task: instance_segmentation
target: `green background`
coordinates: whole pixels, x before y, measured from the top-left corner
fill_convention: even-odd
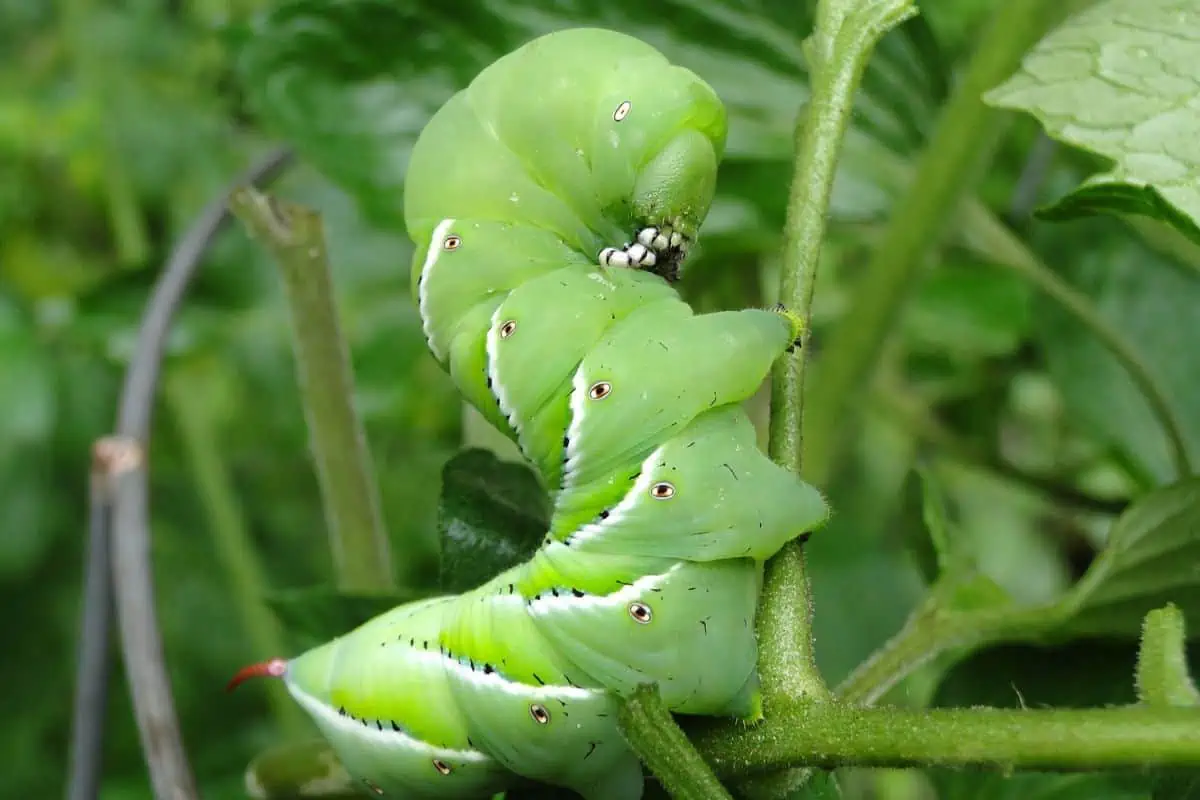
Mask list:
[[[718,198],[682,291],[702,310],[767,304],[775,300],[794,125],[807,93],[801,45],[811,26],[811,4],[780,0],[637,3],[632,0],[418,2],[202,0],[65,1],[0,0],[0,601],[10,623],[0,665],[0,796],[60,796],[65,780],[85,532],[89,446],[112,429],[117,392],[148,294],[172,246],[205,204],[248,164],[285,139],[302,158],[271,191],[319,209],[327,221],[334,278],[400,581],[417,592],[443,567],[453,584],[463,573],[438,561],[439,534],[457,520],[507,533],[537,524],[521,476],[470,480],[495,464],[454,462],[442,502],[443,467],[465,444],[512,452],[472,416],[426,351],[407,287],[411,248],[399,220],[406,153],[430,113],[486,63],[539,32],[592,23],[636,33],[709,80],[730,107],[730,142]],[[983,226],[954,215],[892,330],[873,380],[854,393],[865,415],[827,487],[837,516],[809,545],[819,666],[833,685],[898,629],[924,591],[929,545],[913,486],[913,465],[924,464],[945,490],[958,545],[1018,603],[1057,598],[1078,578],[1107,536],[1116,509],[1173,477],[1163,435],[1131,381],[1084,327],[1008,270]],[[273,635],[293,651],[362,619],[379,604],[336,599],[317,486],[311,465],[279,280],[264,252],[233,225],[215,240],[172,330],[154,424],[151,473],[155,580],[170,675],[192,763],[205,797],[242,797],[246,763],[281,738],[266,692],[224,694],[223,683]],[[1040,127],[1035,118],[1006,114],[993,161],[971,184],[972,200],[1002,221],[1015,201],[1026,206],[1008,233],[1084,294],[1133,346],[1169,393],[1193,457],[1200,455],[1199,274],[1192,244],[1162,223],[1101,216],[1050,222],[1031,219],[1019,183]],[[846,320],[848,289],[858,278],[992,6],[988,0],[933,0],[919,4],[924,16],[887,36],[864,79],[835,190],[814,313],[816,360],[825,334]],[[1053,648],[993,647],[958,665],[939,687],[936,671],[919,672],[887,697],[894,703],[1101,704],[1131,700],[1135,626],[1093,624],[1084,638]],[[899,800],[933,797],[1122,797],[1107,779],[850,772],[841,777],[845,796]],[[123,673],[112,676],[104,800],[150,797]],[[1104,166],[1095,156],[1062,146],[1045,172],[1035,204],[1052,203]],[[525,510],[497,522],[487,498],[521,492]],[[266,602],[282,622],[272,635],[247,623],[255,603]],[[235,592],[239,564],[262,574],[254,597]],[[765,437],[766,396],[751,403]]]

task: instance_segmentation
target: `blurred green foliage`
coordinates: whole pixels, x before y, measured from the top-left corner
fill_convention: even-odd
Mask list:
[[[520,477],[478,451],[450,462],[464,444],[494,447],[427,353],[408,293],[409,245],[399,215],[407,153],[432,111],[490,60],[538,32],[591,23],[635,33],[710,80],[731,108],[730,146],[716,205],[683,292],[704,310],[772,302],[796,116],[806,96],[800,43],[809,30],[812,4],[778,0],[685,2],[472,0],[445,6],[413,0],[133,0],[66,0],[56,5],[0,0],[0,598],[16,615],[1,665],[0,770],[6,797],[61,795],[64,780],[84,535],[89,444],[111,429],[119,383],[146,299],[171,246],[206,202],[251,160],[285,137],[302,159],[273,190],[325,214],[340,305],[402,585],[395,597],[335,598],[279,283],[263,250],[234,227],[215,240],[170,337],[152,450],[154,566],[169,668],[189,753],[206,797],[241,797],[250,758],[281,741],[264,692],[222,693],[235,668],[266,656],[221,542],[242,535],[261,575],[261,601],[275,614],[286,647],[298,649],[436,585],[439,530],[458,543],[446,556],[478,567],[511,559],[531,534],[538,511]],[[834,684],[899,628],[925,591],[931,552],[922,504],[911,498],[914,464],[938,478],[956,548],[1015,604],[1045,603],[1064,595],[1111,534],[1134,544],[1162,520],[1136,512],[1113,529],[1114,510],[1173,478],[1161,430],[1128,376],[1083,326],[1010,273],[966,216],[946,221],[946,234],[870,385],[862,387],[867,416],[828,491],[837,516],[810,544],[819,664]],[[922,17],[886,38],[866,75],[838,180],[815,310],[815,347],[843,317],[847,288],[861,272],[892,204],[908,187],[912,162],[995,0],[927,0]],[[1053,223],[1020,221],[1017,235],[1127,337],[1168,391],[1194,457],[1200,454],[1200,371],[1196,370],[1200,277],[1193,251],[1162,221],[1103,217]],[[1123,639],[985,648],[943,675],[940,662],[911,676],[886,698],[898,704],[1103,704],[1130,701],[1138,607],[1117,621],[1103,608],[1078,630]],[[938,797],[1144,797],[1114,778],[846,772],[842,796],[902,800]],[[1175,568],[1167,597],[1194,611],[1195,484],[1170,496],[1186,504],[1147,555],[1116,564],[1158,603],[1162,569]],[[123,675],[113,674],[104,800],[150,797]],[[976,197],[998,216],[1007,208],[1039,127],[1034,118],[1014,114]],[[1062,148],[1047,172],[1038,202],[1048,205],[1106,167],[1085,151]],[[513,503],[509,518],[480,520],[472,504],[497,493]],[[204,457],[187,433],[197,429],[217,457]],[[499,539],[472,539],[491,524]],[[442,482],[461,487],[442,501]]]

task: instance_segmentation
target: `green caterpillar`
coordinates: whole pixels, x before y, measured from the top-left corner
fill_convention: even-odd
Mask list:
[[[788,541],[823,524],[829,512],[821,493],[764,456],[741,403],[758,389],[776,359],[799,341],[801,322],[783,308],[696,315],[671,286],[711,204],[726,128],[724,108],[707,83],[634,38],[605,30],[573,29],[541,37],[498,60],[441,108],[418,138],[406,183],[405,215],[414,242],[413,286],[431,351],[470,402],[519,445],[555,502],[549,532],[533,557],[470,592],[404,605],[290,661],[277,660],[246,668],[233,682],[262,673],[280,677],[332,744],[347,770],[378,796],[439,799],[489,797],[521,777],[570,788],[589,800],[635,800],[642,795],[643,770],[616,727],[618,699],[641,683],[654,682],[676,713],[761,719],[754,622],[764,562]]]

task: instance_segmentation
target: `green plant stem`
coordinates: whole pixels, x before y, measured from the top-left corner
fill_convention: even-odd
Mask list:
[[[796,704],[760,725],[714,736],[698,735],[695,744],[720,776],[734,776],[798,766],[823,767],[857,767],[971,766],[1005,770],[1030,769],[1065,771],[1200,765],[1200,709],[1126,707],[1084,710],[912,709],[851,707],[840,703]]]
[[[731,800],[730,796],[678,726],[655,685],[642,685],[622,703],[619,715],[619,723],[623,735],[674,800]]]
[[[953,603],[958,590],[974,576],[969,572],[962,574],[945,573],[933,586],[920,606],[893,637],[853,671],[833,692],[839,701],[853,706],[871,706],[894,686],[918,668],[947,653],[958,650],[974,650],[1000,642],[1038,643],[1054,639],[1061,628],[1076,612],[1081,598],[1086,596],[1089,584],[1087,576],[1056,601],[1046,605],[1020,608],[1004,605],[972,609],[955,609]],[[1088,575],[1097,575],[1095,564]]]
[[[286,650],[279,625],[262,598],[264,583],[257,555],[251,541],[228,473],[217,449],[218,436],[203,404],[189,382],[174,375],[165,382],[165,398],[174,418],[200,501],[207,517],[218,557],[227,574],[234,602],[242,617],[251,646],[263,659],[283,655]],[[266,689],[273,714],[282,733],[288,736],[310,730],[310,725],[281,682],[271,681]]]
[[[289,306],[298,374],[339,588],[346,591],[386,591],[393,587],[393,572],[389,545],[382,519],[377,483],[360,421],[353,405],[353,379],[348,349],[340,328],[321,218],[310,209],[271,198],[248,186],[232,194],[230,208],[252,235],[264,241],[278,263]]]
[[[830,336],[818,370],[820,379],[812,392],[806,430],[804,474],[813,484],[824,485],[834,468],[843,442],[855,425],[853,401],[863,381],[869,377],[888,334],[919,281],[921,267],[942,234],[958,200],[992,154],[1006,113],[986,106],[980,96],[1012,73],[1026,49],[1064,12],[1060,4],[1040,0],[1013,0],[999,4],[922,154],[909,193],[893,205],[893,213],[863,277],[856,282],[846,312]]]
[[[1166,392],[1135,348],[1131,346],[1118,330],[1108,323],[1088,297],[1074,288],[1041,262],[1034,253],[983,209],[971,209],[969,223],[977,244],[986,246],[993,262],[1028,281],[1054,301],[1086,327],[1122,366],[1145,398],[1163,431],[1178,477],[1182,478],[1194,474],[1181,421],[1172,408]]]
[[[999,608],[971,612],[953,611],[944,607],[955,586],[947,580],[935,585],[922,605],[893,637],[861,664],[836,687],[834,693],[840,701],[853,705],[868,706],[873,704],[895,685],[921,666],[951,650],[977,648],[989,643],[1001,641],[1034,641],[1043,633],[1054,628],[1061,620],[1058,606],[1041,606],[1028,609]]]
[[[808,109],[797,132],[797,148],[785,231],[780,301],[806,322],[801,346],[792,357],[782,359],[773,371],[768,452],[778,463],[797,471],[801,470],[803,402],[807,333],[827,213],[838,158],[852,111],[855,92],[877,41],[891,28],[916,13],[910,0],[886,0],[879,2],[824,0],[818,4],[816,28],[805,44],[810,70],[810,96]],[[793,542],[767,564],[758,624],[759,639],[763,644],[759,665],[766,713],[776,698],[797,697],[819,700],[828,698],[828,690],[815,665],[812,645],[810,589],[801,542]]]
[[[1188,667],[1185,622],[1183,614],[1175,604],[1169,604],[1164,607],[1152,610],[1145,616],[1136,669],[1136,690],[1140,702],[1150,706],[1173,707],[1200,707],[1200,694],[1191,678]]]

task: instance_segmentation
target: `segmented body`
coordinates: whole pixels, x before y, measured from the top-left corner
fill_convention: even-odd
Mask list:
[[[518,443],[555,501],[550,530],[534,557],[471,592],[402,606],[278,668],[289,689],[326,734],[348,770],[379,796],[442,798],[488,797],[520,776],[568,787],[593,800],[624,800],[642,795],[642,769],[616,728],[618,698],[641,683],[657,682],[668,705],[678,713],[760,718],[754,623],[763,563],[789,540],[823,523],[828,511],[820,493],[765,457],[741,403],[758,389],[776,359],[796,342],[800,325],[787,311],[754,309],[696,315],[670,284],[708,209],[725,132],[724,108],[706,84],[635,39],[602,30],[570,30],[543,37],[497,61],[434,116],[414,149],[406,191],[406,219],[417,247],[412,278],[430,349],[471,403]]]

